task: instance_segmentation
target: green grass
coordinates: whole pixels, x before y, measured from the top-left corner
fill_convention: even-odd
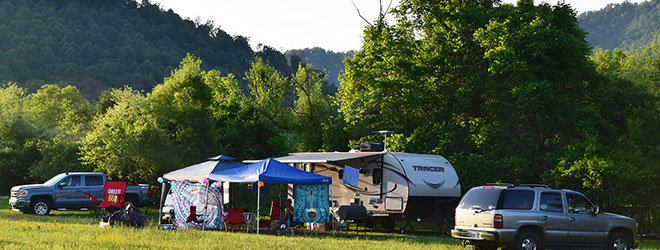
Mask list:
[[[286,236],[266,235],[260,235],[219,231],[181,230],[159,230],[152,226],[143,229],[121,228],[100,228],[96,225],[89,225],[94,217],[91,212],[54,211],[48,216],[41,217],[23,214],[9,209],[7,197],[0,197],[0,249],[52,249],[71,248],[94,249],[132,249],[136,248],[157,249],[299,249],[462,249],[459,241],[445,237],[421,236],[413,236],[394,234],[369,233],[367,237],[353,238],[333,237],[327,234]],[[644,241],[640,249],[660,249],[660,243],[656,241]],[[150,215],[156,214],[158,210],[149,210]]]

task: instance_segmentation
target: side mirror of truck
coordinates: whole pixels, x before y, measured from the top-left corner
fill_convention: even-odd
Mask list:
[[[60,182],[57,186],[58,188],[62,188],[66,186],[66,183],[62,182]]]
[[[596,215],[598,215],[601,211],[600,212],[600,208],[601,207],[597,206],[593,209],[593,214]]]

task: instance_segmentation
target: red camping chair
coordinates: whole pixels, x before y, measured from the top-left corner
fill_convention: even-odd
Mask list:
[[[226,232],[230,226],[235,229],[236,227],[240,227],[241,224],[245,223],[245,219],[242,213],[242,209],[238,208],[230,208],[228,209],[228,213],[224,218],[225,228]]]
[[[99,205],[92,205],[98,208],[102,208],[110,212],[115,211],[121,208],[125,205],[124,194],[126,190],[127,184],[126,182],[110,181],[106,181],[104,186],[104,190],[105,198],[101,201]],[[87,197],[93,202],[98,202],[98,199],[91,196],[91,194],[84,192]]]
[[[264,228],[270,228],[271,231],[275,228],[271,228],[271,222],[275,222],[279,221],[280,217],[280,208],[281,200],[276,199],[271,202],[270,219],[264,219],[260,220],[260,224],[259,227]]]

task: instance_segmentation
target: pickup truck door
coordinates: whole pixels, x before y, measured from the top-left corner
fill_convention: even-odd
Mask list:
[[[100,201],[104,199],[104,179],[103,175],[84,175],[84,185],[82,188],[83,192],[87,192],[93,197]],[[90,199],[86,199],[83,203],[84,206],[89,207],[93,204]],[[95,204],[98,205],[98,203]]]
[[[594,205],[585,197],[576,193],[570,193],[566,192],[566,200],[568,208],[569,226],[569,238],[572,242],[590,244],[599,244],[604,242],[606,237],[605,226],[605,222],[602,216],[594,215]]]
[[[69,208],[82,207],[84,202],[83,199],[87,199],[82,189],[82,180],[80,175],[72,175],[65,178],[60,182],[56,185],[54,194],[55,200],[55,208]]]
[[[540,197],[539,206],[539,224],[543,227],[545,235],[545,241],[549,243],[566,243],[570,242],[568,235],[568,216],[564,208],[565,206],[563,202],[562,194],[559,192],[542,192]]]

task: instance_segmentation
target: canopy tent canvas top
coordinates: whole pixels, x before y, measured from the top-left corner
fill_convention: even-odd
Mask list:
[[[331,177],[321,175],[301,170],[280,162],[271,158],[240,167],[230,169],[211,174],[209,179],[217,181],[226,182],[248,183],[261,182],[281,184],[323,184],[330,185],[332,181]],[[260,191],[261,185],[259,185],[257,195],[257,217],[256,215],[257,234],[259,234],[260,210],[259,204],[260,202]]]
[[[301,170],[288,165],[271,158],[240,167],[234,168],[212,173],[209,175],[209,179],[225,182],[246,183],[252,183],[260,181],[267,183],[290,184],[331,184],[331,177],[321,175]]]
[[[219,156],[215,156],[207,158],[207,160],[224,161],[229,161],[238,160],[235,158],[230,156],[224,155],[217,155]]]
[[[210,160],[202,163],[196,164],[180,169],[170,172],[164,174],[163,178],[173,181],[183,181],[185,180],[195,182],[202,182],[205,178],[209,178],[209,175],[215,172],[219,172],[225,170],[240,167],[246,165],[239,162]]]

